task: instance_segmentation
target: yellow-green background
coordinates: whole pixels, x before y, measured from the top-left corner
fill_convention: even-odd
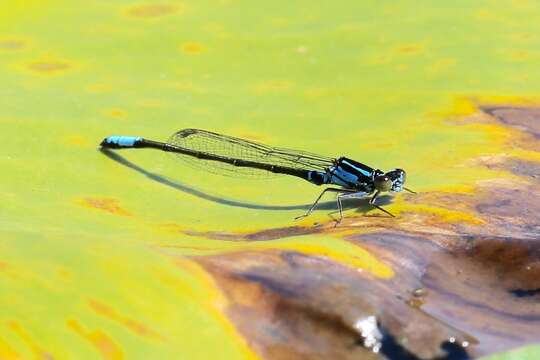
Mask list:
[[[251,246],[182,235],[181,231],[246,232],[291,225],[302,210],[258,210],[215,203],[156,183],[100,154],[96,148],[103,137],[113,134],[138,135],[162,141],[179,128],[198,127],[271,144],[308,150],[332,156],[345,155],[385,170],[400,166],[408,171],[408,185],[417,190],[471,191],[476,181],[502,174],[466,165],[468,158],[505,151],[506,130],[493,125],[451,125],[458,115],[472,112],[475,99],[505,102],[537,97],[540,92],[540,10],[535,1],[360,1],[269,1],[265,2],[224,0],[183,2],[73,1],[0,1],[0,12],[0,357],[52,354],[55,358],[80,357],[140,358],[172,356],[190,358],[241,358],[255,356],[222,313],[227,301],[202,269],[182,256],[244,248],[292,248],[313,253],[323,248],[345,263],[353,257],[377,274],[385,277],[389,270],[361,250],[340,240],[312,235]],[[297,179],[282,178],[266,181],[230,179],[194,171],[165,154],[149,151],[126,151],[121,154],[143,168],[218,197],[262,205],[297,205],[312,202],[320,189]],[[324,210],[300,224],[330,220]],[[529,158],[536,155],[514,150],[514,156]],[[387,208],[399,212],[399,203]],[[181,250],[178,246],[202,249]]]

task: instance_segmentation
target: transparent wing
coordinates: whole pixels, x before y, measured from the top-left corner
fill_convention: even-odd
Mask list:
[[[334,159],[306,152],[273,147],[242,139],[198,129],[184,129],[175,133],[169,138],[168,143],[175,146],[209,154],[241,160],[245,160],[297,169],[316,170],[323,170],[333,164]],[[217,161],[199,159],[191,156],[176,153],[182,160],[195,167],[210,172],[222,175],[261,178],[278,175],[264,170],[235,166]]]

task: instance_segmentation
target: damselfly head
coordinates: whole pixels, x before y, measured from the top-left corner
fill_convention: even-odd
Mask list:
[[[401,192],[404,188],[403,189],[406,179],[406,174],[404,170],[400,169],[395,169],[386,173],[385,176],[389,178],[391,182],[391,186],[390,190],[394,192]]]
[[[392,188],[392,181],[390,177],[386,174],[381,174],[374,177],[374,183],[376,190],[381,191],[390,191]]]

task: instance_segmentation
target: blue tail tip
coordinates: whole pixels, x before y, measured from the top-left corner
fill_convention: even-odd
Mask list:
[[[115,135],[113,136],[109,136],[103,139],[101,143],[100,144],[101,147],[110,148],[133,147],[136,143],[142,139],[141,137],[131,136],[119,136]]]

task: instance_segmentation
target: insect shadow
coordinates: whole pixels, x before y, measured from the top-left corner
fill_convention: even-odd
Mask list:
[[[149,171],[125,158],[117,153],[104,148],[97,149],[110,159],[156,182],[174,189],[184,192],[202,199],[225,205],[250,209],[269,210],[308,210],[313,203],[293,205],[271,205],[257,204],[224,198],[204,192],[186,184],[180,182]],[[374,208],[369,203],[369,198],[361,199],[345,199],[342,201],[344,210],[356,208],[357,212],[364,213]],[[317,205],[317,210],[330,210],[337,211],[337,205],[336,201],[327,201]],[[391,196],[385,195],[378,198],[379,205],[388,205],[391,201]]]

